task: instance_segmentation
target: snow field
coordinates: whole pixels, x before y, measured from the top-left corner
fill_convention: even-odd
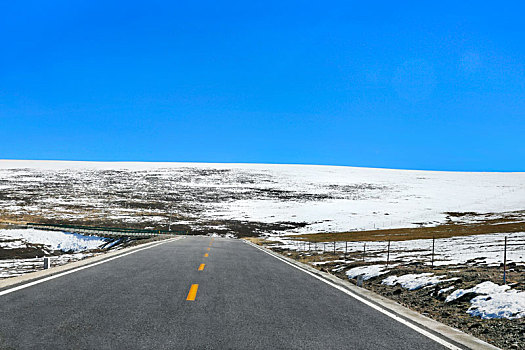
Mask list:
[[[130,211],[100,193],[136,193],[137,188],[150,190],[144,193],[144,200],[150,200],[147,194],[155,193],[155,199],[173,193],[184,193],[183,199],[191,210],[181,209],[180,216],[194,218],[192,225],[215,220],[243,220],[267,223],[282,222],[307,222],[306,226],[289,230],[290,233],[337,232],[359,229],[406,227],[443,222],[449,211],[499,212],[525,209],[525,173],[477,173],[420,171],[362,168],[331,166],[246,164],[74,162],[28,161],[0,160],[0,191],[15,188],[19,191],[51,182],[71,184],[71,193],[65,193],[59,198],[53,198],[49,195],[36,199],[29,206],[25,201],[9,200],[0,202],[0,210],[18,214],[45,213],[51,205],[58,218],[82,218],[84,214],[70,210],[68,205],[76,204],[94,208],[125,222],[137,220],[138,211]],[[151,220],[163,222],[167,210],[151,210]],[[218,200],[202,200],[202,193]],[[148,182],[148,178],[156,178],[158,182]]]

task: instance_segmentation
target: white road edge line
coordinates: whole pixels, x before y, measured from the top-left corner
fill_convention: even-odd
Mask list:
[[[363,303],[372,308],[401,323],[447,348],[453,350],[463,350],[462,348],[458,347],[410,322],[409,322],[393,313],[369,301],[350,291],[327,280],[322,277],[315,274],[289,262],[265,250],[250,242],[245,241],[246,243],[279,260],[306,273],[327,284],[339,290]]]
[[[0,296],[4,295],[23,289],[46,282],[53,279],[61,277],[73,273],[111,261],[134,253],[148,249],[176,240],[181,239],[178,237],[166,240],[159,243],[150,245],[146,247],[141,248],[122,254],[87,265],[83,266],[54,275],[23,284],[6,290],[0,291]]]

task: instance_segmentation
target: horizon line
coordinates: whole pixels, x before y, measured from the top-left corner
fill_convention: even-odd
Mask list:
[[[91,163],[167,163],[200,164],[210,164],[255,165],[284,165],[314,166],[337,167],[373,169],[391,170],[414,171],[443,172],[464,173],[525,173],[525,170],[466,170],[434,169],[408,168],[397,168],[376,166],[360,165],[332,164],[308,163],[289,163],[267,162],[254,162],[208,161],[184,161],[162,160],[104,160],[52,159],[26,159],[4,158],[0,158],[0,161],[16,161],[39,162],[62,162]]]

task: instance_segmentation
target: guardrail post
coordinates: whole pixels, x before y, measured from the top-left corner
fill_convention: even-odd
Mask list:
[[[357,277],[357,283],[356,283],[358,287],[362,287],[363,285],[363,276],[362,274],[358,276]]]
[[[51,262],[49,257],[44,257],[44,269],[49,269],[51,266]]]

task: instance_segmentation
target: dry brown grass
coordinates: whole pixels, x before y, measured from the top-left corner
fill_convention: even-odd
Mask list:
[[[344,241],[384,241],[388,240],[395,241],[401,241],[417,239],[448,238],[458,236],[464,236],[485,234],[500,233],[525,232],[525,222],[498,223],[490,220],[487,222],[468,224],[447,224],[431,227],[406,228],[362,231],[351,232],[329,233],[306,234],[294,236],[294,238],[305,241],[314,242]]]
[[[28,222],[40,222],[41,218],[40,216],[32,215],[18,215],[0,214],[0,223],[19,225],[23,225],[27,223]]]
[[[265,240],[267,239],[256,237],[242,237],[242,239],[246,240],[258,245],[269,244],[278,243],[277,241]]]
[[[250,242],[258,245],[262,245],[262,244],[264,240],[260,238],[252,237],[245,237],[242,239],[244,239]]]

